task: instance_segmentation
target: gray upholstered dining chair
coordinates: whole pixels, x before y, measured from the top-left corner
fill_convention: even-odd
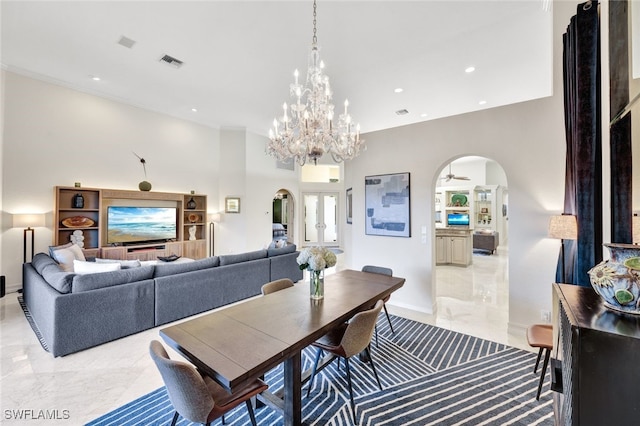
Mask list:
[[[171,425],[175,425],[180,414],[189,421],[208,425],[214,420],[222,416],[224,421],[224,415],[245,401],[253,426],[257,426],[254,413],[250,399],[268,388],[265,383],[257,379],[234,392],[229,392],[211,378],[202,376],[195,367],[187,363],[170,359],[163,345],[157,339],[150,342],[150,354],[158,369],[166,386],[170,401],[176,410]]]
[[[292,280],[288,278],[284,278],[280,279],[264,284],[261,288],[261,292],[263,296],[264,295],[276,292],[294,286],[294,284]]]
[[[382,386],[378,377],[370,350],[369,346],[373,335],[375,323],[383,305],[383,301],[379,300],[373,308],[368,310],[357,313],[348,323],[344,323],[329,332],[312,344],[317,350],[313,368],[307,391],[307,397],[310,394],[316,374],[336,359],[344,358],[347,380],[349,389],[353,421],[357,424],[356,420],[349,361],[351,357],[365,351],[372,370],[379,387],[382,391]],[[318,364],[323,351],[326,351],[334,356],[331,360],[318,369]]]
[[[362,272],[366,272],[379,274],[389,276],[393,275],[392,269],[390,268],[371,265],[366,265],[362,267]],[[395,334],[386,306],[386,302],[388,302],[391,296],[388,296],[383,299],[384,306],[383,304],[385,314],[390,327],[391,333]],[[375,329],[376,335],[376,345],[378,345],[378,341],[377,324]]]

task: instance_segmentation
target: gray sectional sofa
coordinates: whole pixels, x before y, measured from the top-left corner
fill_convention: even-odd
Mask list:
[[[40,253],[23,266],[23,298],[32,318],[50,352],[55,356],[62,356],[199,313],[260,294],[260,287],[267,282],[286,277],[296,282],[302,279],[303,275],[296,261],[298,253],[294,244],[283,248],[263,250],[233,255],[216,256],[185,263],[163,263],[114,271],[81,275],[62,271],[57,263],[48,254]]]

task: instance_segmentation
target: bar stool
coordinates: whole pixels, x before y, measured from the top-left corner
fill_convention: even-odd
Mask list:
[[[536,400],[539,400],[540,395],[551,351],[553,347],[553,334],[552,325],[548,324],[535,324],[527,328],[527,338],[528,344],[532,347],[539,348],[539,350],[534,368],[534,373],[536,373],[543,350],[545,350],[545,356],[539,382]]]

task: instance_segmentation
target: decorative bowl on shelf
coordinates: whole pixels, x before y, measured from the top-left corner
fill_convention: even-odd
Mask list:
[[[66,218],[61,221],[62,225],[68,228],[83,228],[90,227],[94,226],[95,222],[91,219],[87,217],[81,216],[75,216]]]
[[[194,223],[199,222],[201,218],[201,216],[197,214],[192,214],[194,213],[190,214],[189,214],[188,218],[189,222]]]

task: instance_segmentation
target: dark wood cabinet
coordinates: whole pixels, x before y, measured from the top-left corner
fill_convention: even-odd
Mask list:
[[[555,398],[555,410],[557,425],[599,426],[606,425],[638,425],[640,421],[640,398],[638,394],[640,387],[640,317],[633,315],[614,312],[604,307],[600,297],[590,288],[564,284],[553,284],[554,312],[554,349],[552,363],[552,389],[559,391]]]

